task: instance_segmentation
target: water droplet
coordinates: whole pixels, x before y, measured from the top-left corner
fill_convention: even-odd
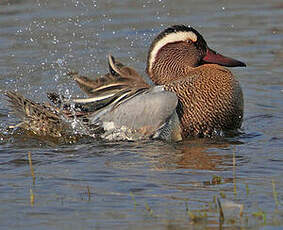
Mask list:
[[[57,59],[56,63],[60,66],[62,66],[64,63],[63,59],[59,58],[60,59]]]

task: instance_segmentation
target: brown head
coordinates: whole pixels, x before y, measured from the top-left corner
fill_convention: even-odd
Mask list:
[[[157,36],[150,47],[147,60],[147,67],[146,71],[155,84],[164,84],[187,76],[189,71],[190,71],[194,68],[204,64],[217,64],[229,67],[246,66],[243,62],[227,57],[217,53],[208,47],[206,42],[200,33],[191,27],[183,25],[176,25],[166,29]]]

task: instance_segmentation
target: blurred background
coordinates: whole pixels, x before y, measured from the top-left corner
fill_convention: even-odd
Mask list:
[[[277,229],[283,225],[282,194],[283,188],[283,79],[283,3],[279,0],[240,0],[236,1],[222,0],[159,1],[149,0],[134,1],[54,0],[5,0],[0,2],[0,200],[0,221],[2,229],[141,229],[147,228],[156,229]],[[241,134],[235,137],[221,137],[213,139],[189,139],[181,143],[172,144],[155,141],[106,143],[89,139],[72,144],[54,143],[36,139],[7,129],[9,125],[15,124],[20,120],[13,115],[3,94],[7,90],[15,90],[38,102],[47,101],[46,92],[53,91],[69,96],[83,95],[75,84],[65,73],[71,70],[93,77],[106,73],[108,67],[106,56],[111,53],[120,61],[134,68],[147,79],[145,69],[148,47],[155,36],[166,27],[176,24],[191,25],[201,33],[211,48],[223,54],[244,61],[248,67],[231,69],[243,88],[245,103],[245,116]],[[221,201],[225,217],[224,222],[219,221],[219,206],[216,201],[217,196]],[[35,179],[33,184],[27,152],[31,153]]]

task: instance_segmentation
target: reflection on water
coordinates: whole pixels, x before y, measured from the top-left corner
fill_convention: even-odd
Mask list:
[[[230,154],[219,153],[217,149],[230,149],[230,142],[221,138],[212,140],[206,139],[197,139],[187,140],[181,143],[177,144],[173,146],[160,146],[155,152],[151,145],[147,152],[143,153],[142,156],[152,158],[152,162],[154,165],[154,169],[158,170],[175,169],[184,169],[207,170],[220,171],[224,170],[232,164],[232,149]]]
[[[277,229],[283,225],[282,198],[283,185],[282,172],[283,126],[282,60],[283,18],[282,4],[280,0],[262,1],[217,1],[212,4],[210,0],[198,1],[145,1],[84,1],[59,1],[9,0],[0,2],[0,187],[0,221],[2,229],[126,229],[142,229],[146,228],[159,229],[256,229],[260,228]],[[69,96],[82,95],[75,83],[64,74],[72,69],[88,76],[98,76],[107,70],[106,56],[110,53],[145,76],[144,72],[148,46],[155,35],[170,24],[191,24],[203,34],[210,47],[226,55],[245,61],[249,67],[245,69],[233,69],[243,88],[245,99],[245,114],[242,133],[236,136],[216,139],[192,139],[172,144],[155,141],[107,143],[86,138],[77,140],[72,144],[50,140],[42,140],[20,132],[11,133],[7,126],[18,123],[18,119],[12,115],[3,94],[4,90],[16,90],[39,102],[46,101],[46,92],[53,91]],[[227,217],[221,226],[216,201],[216,196],[223,200],[233,201],[235,205],[244,204],[244,216]],[[34,171],[36,179],[33,186],[27,153],[31,152]]]
[[[182,153],[182,157],[181,158],[177,163],[180,168],[194,169],[207,170],[212,170],[214,171],[223,170],[222,164],[226,164],[227,167],[227,155],[223,155],[218,153],[217,148],[223,149],[224,148],[229,149],[230,144],[228,142],[226,143],[221,143],[209,144],[209,141],[205,139],[200,139],[202,140],[197,140],[194,142],[190,142],[183,146],[181,153]],[[213,148],[215,150],[210,150]]]

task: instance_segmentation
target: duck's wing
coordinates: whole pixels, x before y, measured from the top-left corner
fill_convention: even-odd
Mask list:
[[[138,92],[128,100],[124,100],[116,106],[108,106],[98,112],[90,114],[88,118],[90,125],[99,124],[105,131],[105,139],[115,139],[116,134],[123,139],[128,139],[128,134],[132,139],[141,138],[159,138],[169,140],[181,140],[181,131],[178,117],[176,113],[176,107],[178,103],[177,97],[174,93],[164,90],[164,86],[156,86],[144,91]]]
[[[90,79],[84,76],[81,76],[76,73],[70,73],[83,91],[87,93],[89,97],[87,98],[73,99],[69,101],[69,102],[60,96],[54,93],[48,94],[49,99],[58,106],[66,108],[72,104],[72,107],[81,109],[82,112],[96,112],[100,110],[109,105],[112,107],[117,106],[124,101],[133,97],[137,94],[146,90],[150,87],[144,80],[135,70],[120,63],[115,61],[114,57],[110,56],[108,57],[109,69],[109,73],[95,80]]]
[[[89,77],[81,76],[77,73],[69,73],[74,79],[82,90],[87,93],[89,97],[94,97],[112,94],[114,94],[129,88],[133,89],[136,88],[149,88],[149,86],[144,80],[133,68],[126,66],[119,62],[115,61],[113,56],[109,55],[108,60],[109,68],[109,72],[103,76],[94,80],[87,78]]]

